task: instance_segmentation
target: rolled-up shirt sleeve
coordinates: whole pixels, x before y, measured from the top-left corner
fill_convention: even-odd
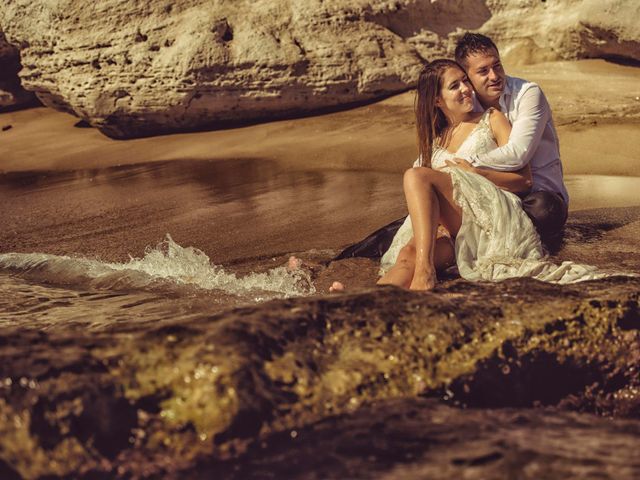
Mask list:
[[[536,84],[531,84],[522,94],[519,104],[517,117],[513,123],[508,142],[503,146],[486,153],[470,155],[469,159],[474,165],[504,171],[515,171],[521,169],[528,164],[538,147],[547,123],[550,119],[551,112],[547,101],[541,89]]]

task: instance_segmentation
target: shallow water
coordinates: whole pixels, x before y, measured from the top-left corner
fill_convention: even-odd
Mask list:
[[[230,273],[221,266],[213,264],[203,252],[193,248],[182,248],[167,235],[167,239],[154,248],[149,248],[142,258],[132,258],[125,263],[103,262],[93,259],[37,253],[33,254],[13,253],[0,254],[0,325],[30,324],[37,328],[52,324],[86,323],[90,325],[132,320],[137,321],[151,321],[166,318],[179,318],[192,312],[209,312],[242,304],[263,302],[267,300],[314,294],[316,290],[306,269],[289,270],[286,266],[276,266],[265,271],[263,266],[254,261],[252,266],[256,271],[246,274]]]
[[[69,301],[83,313],[83,303],[76,291],[117,292],[118,296],[148,292],[206,298],[202,308],[207,311],[277,298],[313,294],[315,290],[306,269],[291,273],[285,267],[289,254],[302,252],[306,260],[322,261],[331,258],[335,249],[377,227],[375,211],[386,221],[401,215],[403,210],[387,199],[398,198],[395,176],[346,172],[286,172],[273,162],[258,159],[253,161],[159,163],[89,171],[14,173],[0,175],[0,199],[7,207],[0,214],[0,274],[8,296],[3,303],[4,316],[11,317],[23,300],[16,299],[13,307],[10,292],[23,279],[20,296],[45,298],[48,284],[53,288],[50,301],[42,300],[39,311],[52,307],[49,317],[69,318],[74,308],[58,309],[59,289],[68,288]],[[110,302],[106,302],[100,313],[107,319]],[[117,301],[113,306],[115,318],[121,314]],[[144,308],[138,306],[136,315],[146,315]],[[155,316],[155,306],[149,314]]]
[[[618,208],[631,207],[640,205],[640,177],[601,175],[568,175],[565,180],[570,196],[570,210],[574,211],[598,208]]]
[[[0,235],[1,251],[76,254],[107,260],[126,260],[129,255],[141,256],[147,246],[153,246],[170,234],[179,245],[200,248],[217,264],[289,252],[341,246],[366,233],[380,222],[391,220],[403,214],[402,193],[397,187],[400,178],[393,175],[374,173],[285,171],[273,162],[258,159],[218,162],[187,162],[160,163],[92,171],[24,173],[0,175],[0,201],[9,206],[0,215],[4,227]]]
[[[135,308],[135,316],[157,315],[157,306],[166,296],[204,298],[203,309],[209,311],[273,299],[317,293],[308,269],[291,272],[285,266],[290,253],[316,265],[326,261],[343,246],[357,240],[383,224],[405,214],[399,175],[342,171],[317,172],[287,171],[274,162],[259,159],[216,162],[190,161],[148,164],[86,171],[9,173],[0,176],[0,201],[7,206],[0,215],[0,277],[4,297],[1,316],[6,321],[35,314],[68,319],[83,315],[89,298],[93,309],[100,302],[104,321],[121,316],[126,294],[154,297]],[[639,205],[640,178],[578,175],[566,178],[573,211],[596,205],[613,208]],[[118,300],[112,301],[101,292],[112,292]],[[26,305],[23,316],[17,313]]]

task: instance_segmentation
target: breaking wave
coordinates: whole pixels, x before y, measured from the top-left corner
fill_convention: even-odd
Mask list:
[[[239,276],[226,270],[223,266],[214,264],[205,253],[195,247],[183,247],[178,244],[167,234],[165,240],[153,248],[148,247],[142,258],[132,258],[126,263],[109,263],[87,258],[55,255],[42,253],[8,253],[0,254],[0,269],[32,279],[49,283],[115,290],[136,289],[155,289],[159,287],[184,286],[208,290],[218,290],[232,295],[251,296],[257,301],[277,298],[308,295],[316,292],[308,272],[303,269],[290,270],[283,266],[277,267],[264,272]]]

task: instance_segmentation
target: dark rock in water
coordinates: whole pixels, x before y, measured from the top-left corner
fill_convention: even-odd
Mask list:
[[[497,284],[475,284],[454,280],[425,295],[385,287],[336,296],[281,300],[206,316],[196,315],[150,323],[135,319],[101,326],[87,322],[50,324],[40,329],[32,323],[0,326],[0,458],[6,467],[29,479],[42,476],[198,478],[209,470],[230,478],[280,478],[278,462],[292,463],[293,478],[339,478],[387,473],[393,478],[460,478],[462,471],[470,478],[507,478],[513,472],[525,471],[523,478],[578,478],[583,475],[631,478],[638,473],[638,463],[624,449],[639,432],[640,400],[640,353],[639,278],[616,277],[564,287],[528,280],[513,280]],[[295,452],[310,460],[308,467],[294,465]],[[574,410],[583,414],[553,413],[532,407]],[[319,450],[311,440],[289,447],[290,439],[317,438]],[[617,423],[601,420],[591,414],[620,417]],[[463,410],[451,407],[480,407],[491,410]],[[521,409],[516,412],[492,410],[499,407]],[[447,467],[435,474],[439,460]],[[589,436],[603,438],[604,445]]]
[[[87,121],[83,120],[80,120],[74,124],[74,127],[77,128],[92,128],[92,127]]]

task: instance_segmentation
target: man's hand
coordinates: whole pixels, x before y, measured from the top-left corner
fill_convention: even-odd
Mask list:
[[[450,160],[445,160],[446,165],[453,168],[459,168],[479,175],[487,179],[503,190],[515,193],[519,193],[530,192],[532,185],[531,170],[528,164],[521,170],[514,172],[503,172],[494,170],[489,168],[479,167],[475,167],[465,159],[457,158]]]
[[[455,158],[452,160],[445,160],[446,166],[458,168],[474,173],[477,173],[477,169],[470,163],[467,160],[459,158]]]

